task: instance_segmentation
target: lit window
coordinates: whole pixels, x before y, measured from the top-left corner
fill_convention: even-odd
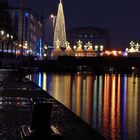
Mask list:
[[[85,38],[87,38],[87,35],[85,33]]]

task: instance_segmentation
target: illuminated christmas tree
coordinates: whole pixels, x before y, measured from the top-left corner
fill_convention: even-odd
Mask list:
[[[58,6],[58,10],[57,14],[55,27],[54,34],[54,38],[53,42],[54,44],[54,48],[58,47],[57,46],[57,42],[59,39],[60,43],[60,47],[61,49],[65,49],[66,47],[65,42],[66,44],[66,33],[65,24],[65,20],[64,16],[63,9],[62,1],[60,0],[60,2]]]

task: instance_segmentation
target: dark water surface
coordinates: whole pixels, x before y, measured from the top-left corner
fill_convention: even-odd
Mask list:
[[[108,139],[115,140],[140,140],[140,82],[140,77],[133,75],[108,74],[101,75],[83,74],[68,74],[36,73],[29,77],[33,81],[49,93],[49,94],[62,103],[80,117],[86,122],[98,131]]]

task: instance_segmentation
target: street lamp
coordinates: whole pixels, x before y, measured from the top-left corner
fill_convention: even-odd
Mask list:
[[[13,35],[7,34],[8,43],[7,48],[7,52],[8,54],[9,44],[11,47],[11,53],[13,53],[13,37],[14,39]]]
[[[2,36],[6,33],[4,32],[6,31],[2,30],[0,32]]]
[[[53,31],[55,29],[55,25],[56,17],[55,15],[51,14],[50,18],[52,19],[53,27]]]
[[[3,55],[3,51],[4,47],[3,49],[4,45],[4,41],[3,43],[5,31],[3,30],[1,30],[0,33],[0,37],[2,41],[1,42],[1,46],[2,48],[1,49]]]
[[[74,52],[75,50],[76,52],[77,47],[75,44],[73,47]]]
[[[45,44],[44,43],[43,54],[43,55],[45,59],[48,53],[48,46]]]
[[[13,40],[13,35],[10,35],[9,33],[5,33],[5,31],[3,30],[0,31],[0,40],[1,40],[1,51],[3,55],[3,52],[5,52],[5,50],[7,50],[6,52],[8,57],[8,49],[9,49],[9,43],[10,43],[10,46],[12,44],[12,40]],[[10,42],[9,42],[10,41]]]
[[[6,41],[7,45],[6,43],[7,47],[7,56],[8,58],[8,54],[9,44],[9,39],[10,35],[8,34],[6,34]]]
[[[15,41],[13,42],[14,46],[15,51],[14,49],[15,55],[16,58],[17,56],[18,43],[19,42]]]

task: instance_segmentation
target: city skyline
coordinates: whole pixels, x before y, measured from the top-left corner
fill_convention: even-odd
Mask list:
[[[139,29],[140,31],[140,27],[139,25],[140,23],[138,11],[140,2],[137,0],[135,2],[131,0],[123,1],[120,0],[113,2],[111,0],[105,1],[94,0],[82,1],[78,0],[74,1],[73,0],[69,1],[63,0],[65,18],[66,20],[66,27],[67,29],[75,27],[91,26],[105,28],[110,30],[111,40],[111,47],[116,48],[124,48],[129,47],[129,42],[132,40],[139,42],[140,40],[139,35],[140,37]],[[39,0],[29,1],[25,0],[25,5],[30,8],[34,11],[40,16],[43,13],[46,18],[49,18],[49,15],[52,13],[56,15],[57,11],[57,6],[59,2],[59,0],[52,0],[54,1],[46,0],[41,0],[41,4]],[[17,0],[12,0],[12,2],[9,0],[9,4],[13,6],[19,6],[19,1]]]

